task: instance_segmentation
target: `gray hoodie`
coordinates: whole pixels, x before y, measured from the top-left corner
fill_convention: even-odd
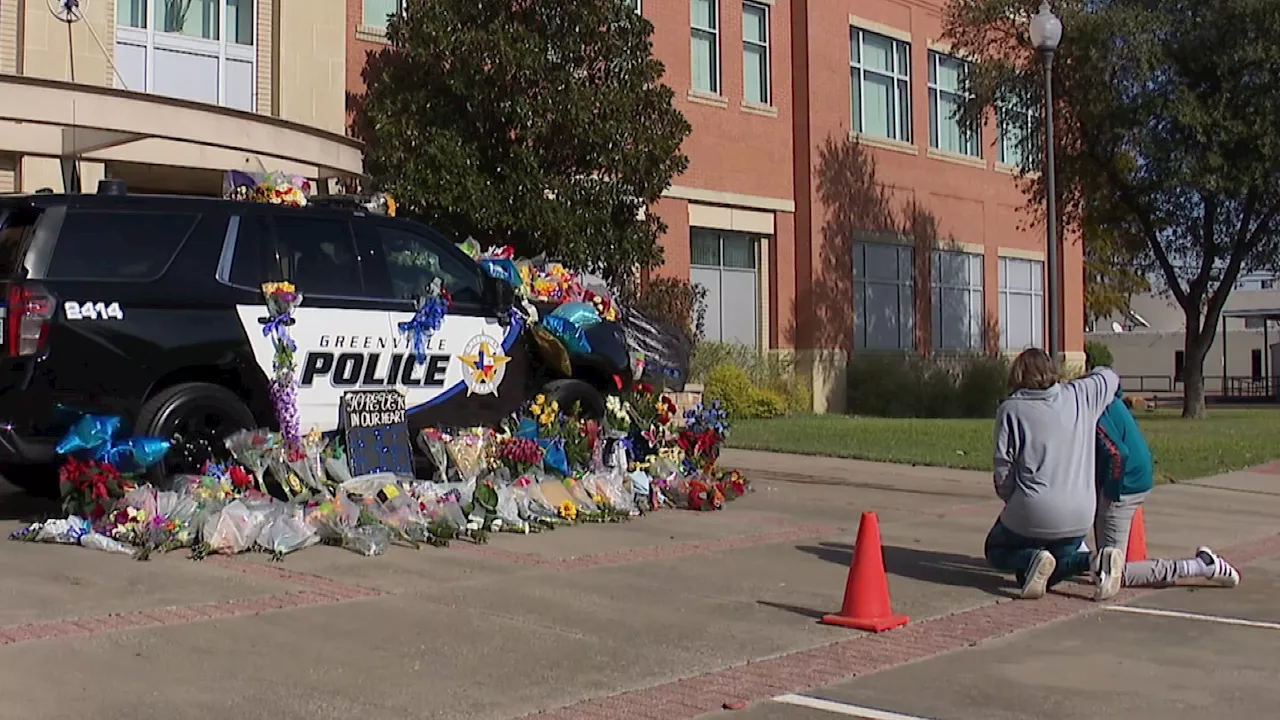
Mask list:
[[[1099,418],[1119,389],[1119,377],[1110,368],[1100,367],[1081,378],[1043,390],[1020,390],[1001,404],[996,414],[993,467],[996,493],[1006,504],[999,518],[1007,528],[1023,536],[1040,539],[1059,539],[1086,536],[1093,523],[1096,504],[1095,469],[1095,429]]]

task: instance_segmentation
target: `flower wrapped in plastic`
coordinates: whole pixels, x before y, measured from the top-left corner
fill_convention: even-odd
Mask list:
[[[358,554],[366,556],[374,556],[383,554],[391,543],[392,537],[392,531],[384,525],[373,524],[371,525],[363,525],[348,529],[341,538],[342,547]]]
[[[553,527],[558,523],[559,515],[555,506],[546,498],[536,477],[531,475],[522,475],[509,487],[521,518],[531,524]]]
[[[204,554],[237,554],[252,549],[262,529],[271,518],[273,511],[279,511],[270,499],[249,500],[237,499],[231,502],[205,520],[200,531]]]
[[[449,457],[463,482],[473,486],[486,464],[485,459],[490,432],[479,428],[455,433],[451,438],[447,445]]]
[[[235,461],[249,470],[253,475],[261,492],[266,492],[265,477],[271,451],[278,443],[271,432],[265,429],[236,431],[225,439],[225,445]]]
[[[322,539],[330,541],[339,541],[349,529],[354,528],[360,516],[360,507],[343,492],[339,492],[335,496],[316,503],[311,503],[306,506],[304,517],[306,523],[312,527]]]
[[[305,521],[300,508],[293,506],[287,510],[274,514],[267,522],[260,532],[256,541],[257,546],[271,555],[271,560],[279,562],[288,554],[315,545],[322,540],[313,527]]]
[[[448,474],[448,461],[449,451],[448,446],[452,439],[450,435],[436,428],[424,428],[420,435],[420,443],[432,459],[435,470],[434,480],[439,483],[447,482]]]
[[[340,485],[352,479],[345,450],[339,437],[335,436],[326,444],[322,453],[324,472],[328,481],[333,484]]]
[[[308,497],[322,497],[329,494],[326,476],[323,469],[323,442],[317,430],[303,438],[297,446],[285,450],[284,457],[287,467],[298,478]]]

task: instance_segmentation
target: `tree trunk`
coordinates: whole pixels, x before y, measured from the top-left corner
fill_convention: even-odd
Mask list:
[[[1205,397],[1204,364],[1214,339],[1216,326],[1208,325],[1206,330],[1198,332],[1191,329],[1199,325],[1199,317],[1193,317],[1188,313],[1188,326],[1184,348],[1184,362],[1182,371],[1184,387],[1184,405],[1182,417],[1196,419],[1207,417]]]

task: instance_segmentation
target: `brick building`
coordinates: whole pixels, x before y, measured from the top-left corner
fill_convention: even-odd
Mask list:
[[[1017,138],[1028,112],[992,113],[980,129],[963,127],[950,115],[963,66],[940,41],[944,0],[625,0],[654,24],[654,53],[663,61],[679,107],[694,128],[684,148],[691,165],[653,209],[668,224],[663,274],[690,278],[708,289],[707,339],[792,351],[813,378],[816,409],[839,409],[845,394],[843,371],[851,353],[885,351],[956,352],[994,346],[1011,351],[1047,343],[1044,221],[1028,214],[1015,178],[1019,163]],[[379,18],[399,9],[401,0],[348,0],[348,88],[359,94],[365,52],[381,47]],[[1081,247],[1068,241],[1062,249],[1063,342],[1068,362],[1083,363],[1083,296]]]

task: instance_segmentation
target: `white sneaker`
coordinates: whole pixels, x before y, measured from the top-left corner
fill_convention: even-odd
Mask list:
[[[1099,558],[1099,569],[1097,573],[1097,583],[1094,597],[1095,601],[1103,601],[1112,599],[1117,595],[1122,586],[1125,562],[1123,553],[1117,548],[1111,547],[1102,548]]]
[[[1215,553],[1208,547],[1202,546],[1197,549],[1196,555],[1204,563],[1212,567],[1212,574],[1206,579],[1211,583],[1220,587],[1231,588],[1238,586],[1240,582],[1240,575],[1236,568]]]
[[[1047,590],[1047,584],[1056,567],[1056,561],[1053,555],[1046,550],[1040,550],[1033,560],[1027,572],[1026,577],[1021,589],[1020,595],[1021,599],[1038,599],[1043,597]]]

